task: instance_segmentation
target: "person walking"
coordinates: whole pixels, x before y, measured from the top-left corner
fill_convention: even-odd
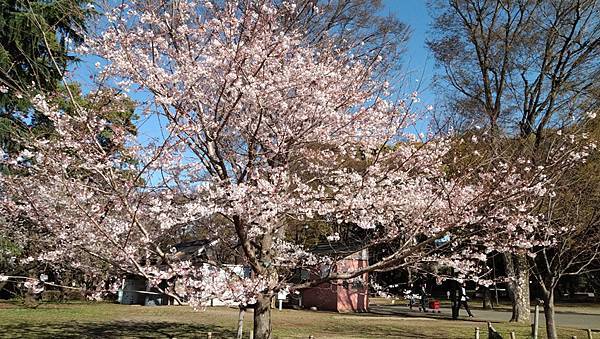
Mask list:
[[[408,301],[408,305],[410,310],[412,311],[416,300],[415,294],[414,287],[412,283],[409,283],[408,288],[409,289],[405,290],[405,297]]]
[[[464,307],[467,312],[469,317],[474,317],[474,316],[470,310],[468,303],[469,298],[466,293],[466,284],[464,281],[460,286],[459,293],[459,297],[460,303],[458,304],[457,313],[457,317],[461,306],[465,306]]]
[[[427,312],[427,306],[426,308],[427,298],[427,286],[425,282],[422,282],[420,285],[419,289],[420,303],[420,311],[425,312]]]

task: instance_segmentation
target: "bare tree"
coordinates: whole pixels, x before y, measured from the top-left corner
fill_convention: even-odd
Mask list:
[[[467,128],[477,124],[489,127],[493,135],[528,140],[532,135],[536,147],[531,148],[531,160],[543,164],[541,145],[547,131],[555,129],[567,117],[580,115],[584,103],[596,105],[586,100],[592,93],[595,80],[600,71],[599,57],[600,49],[600,25],[597,14],[600,6],[598,0],[547,0],[439,0],[429,2],[434,16],[433,37],[428,44],[443,72],[443,83],[451,84],[445,92],[448,99],[450,113],[460,117]],[[512,321],[529,321],[529,274],[526,257],[509,255],[506,259],[508,271],[514,278],[512,286],[513,312]],[[491,142],[492,147],[498,149],[497,143]]]
[[[556,297],[556,290],[559,283],[565,277],[585,274],[599,270],[600,266],[600,214],[597,209],[600,199],[600,178],[596,175],[600,166],[600,159],[597,155],[592,157],[585,163],[561,174],[558,183],[557,195],[546,199],[540,204],[539,212],[545,215],[546,224],[545,228],[551,230],[556,236],[552,242],[545,236],[540,236],[540,240],[549,244],[540,247],[535,250],[529,260],[532,274],[540,286],[544,306],[547,334],[548,338],[557,338],[554,309]],[[600,124],[594,120],[587,120],[584,128],[585,132],[595,143],[600,139]],[[544,146],[555,141],[550,136]]]

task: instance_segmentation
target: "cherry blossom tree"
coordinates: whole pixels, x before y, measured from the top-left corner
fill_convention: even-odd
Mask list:
[[[245,0],[216,3],[208,1],[130,1],[107,13],[108,22],[100,35],[88,37],[83,53],[99,54],[106,62],[101,72],[120,89],[144,94],[138,110],[147,119],[155,118],[159,133],[151,139],[135,138],[123,128],[106,121],[97,110],[79,106],[72,114],[62,111],[40,96],[33,99],[36,109],[51,120],[57,133],[36,138],[18,157],[4,157],[2,161],[17,174],[0,176],[3,204],[8,216],[23,214],[48,228],[50,246],[35,259],[65,262],[79,268],[100,271],[108,264],[121,272],[133,272],[156,284],[167,282],[164,292],[199,307],[212,298],[254,306],[254,338],[271,338],[270,303],[275,293],[284,288],[296,289],[358,277],[367,272],[389,270],[435,261],[450,265],[467,276],[474,260],[482,260],[481,246],[531,248],[538,241],[527,236],[540,224],[537,216],[530,213],[537,197],[545,195],[552,183],[542,170],[526,171],[527,164],[511,167],[500,161],[481,162],[460,173],[450,171],[448,163],[461,161],[451,151],[456,140],[444,136],[415,134],[415,124],[421,117],[407,109],[415,96],[396,101],[381,66],[386,60],[359,43],[351,49],[324,33],[317,42],[293,20],[301,9],[292,1]],[[310,227],[316,222],[364,231],[363,249],[390,243],[388,254],[362,268],[345,271],[332,270],[295,285],[288,277],[302,268],[316,270],[335,264],[335,258],[316,255],[292,241],[287,232],[290,225],[302,223]],[[199,257],[192,261],[173,247],[176,241],[200,236],[211,240],[211,246],[232,252],[227,258]],[[232,257],[252,268],[251,277],[240,276],[229,265]],[[112,150],[108,151],[99,136],[110,131]],[[452,240],[439,247],[435,241],[446,237]],[[321,234],[334,242],[336,234]],[[515,239],[508,246],[503,239]]]
[[[89,280],[100,280],[110,275],[98,271],[92,272],[86,269],[74,269],[58,261],[51,261],[39,262],[36,258],[53,247],[54,240],[49,236],[51,232],[43,222],[39,223],[24,213],[13,215],[9,214],[8,206],[1,206],[2,215],[7,217],[1,219],[3,233],[0,242],[3,255],[0,271],[16,279],[17,283],[22,280],[37,280],[42,274],[49,278],[36,282],[45,285],[53,285],[60,288],[63,292],[73,283],[84,283]],[[100,143],[107,153],[118,152],[111,141],[113,128],[117,126],[126,133],[135,135],[135,127],[131,122],[133,114],[133,103],[126,98],[111,91],[97,92],[92,94],[88,97],[82,95],[78,86],[70,83],[67,87],[61,87],[45,99],[64,114],[73,114],[75,107],[85,107],[93,111],[107,121],[106,128],[97,136]],[[20,133],[14,133],[11,138],[13,142],[25,145],[30,145],[30,141],[40,137],[51,140],[56,138],[51,122],[47,121],[44,128],[33,124],[29,126]],[[27,176],[27,171],[23,171],[19,166],[12,166],[15,162],[26,163],[32,154],[30,150],[27,150],[10,160],[6,154],[2,160],[9,160],[0,164],[0,170],[5,176],[20,175],[24,181]],[[35,112],[41,117],[45,117],[41,112]],[[19,94],[23,95],[19,92],[11,92]]]

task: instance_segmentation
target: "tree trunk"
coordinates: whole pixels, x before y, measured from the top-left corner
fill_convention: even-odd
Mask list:
[[[555,323],[554,291],[552,288],[550,291],[544,294],[544,313],[546,325],[546,330],[548,339],[558,339],[557,335]]]
[[[486,309],[491,310],[493,309],[493,305],[491,297],[491,295],[489,287],[484,286],[483,288],[482,286],[483,298],[483,308]]]
[[[505,254],[506,270],[509,277],[509,289],[512,305],[512,313],[511,322],[530,322],[530,303],[529,280],[529,264],[525,254]]]
[[[28,308],[37,308],[39,305],[38,299],[35,293],[34,292],[33,287],[29,287],[27,290],[24,301],[24,306]]]
[[[271,339],[271,296],[261,295],[257,297],[256,303],[254,307],[254,327],[253,331],[254,335],[254,339]]]
[[[239,309],[238,327],[237,332],[237,339],[242,339],[243,337],[243,329],[244,317],[246,309],[246,307],[240,304]]]

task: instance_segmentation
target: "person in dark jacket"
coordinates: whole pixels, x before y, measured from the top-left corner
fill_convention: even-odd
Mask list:
[[[449,298],[451,302],[452,312],[452,319],[456,320],[458,318],[460,306],[460,298],[459,293],[460,287],[459,283],[455,280],[450,280],[449,283],[448,298]]]
[[[425,282],[422,282],[420,285],[418,292],[420,297],[420,311],[425,312],[427,312],[427,306],[426,308],[427,298],[427,286]]]

